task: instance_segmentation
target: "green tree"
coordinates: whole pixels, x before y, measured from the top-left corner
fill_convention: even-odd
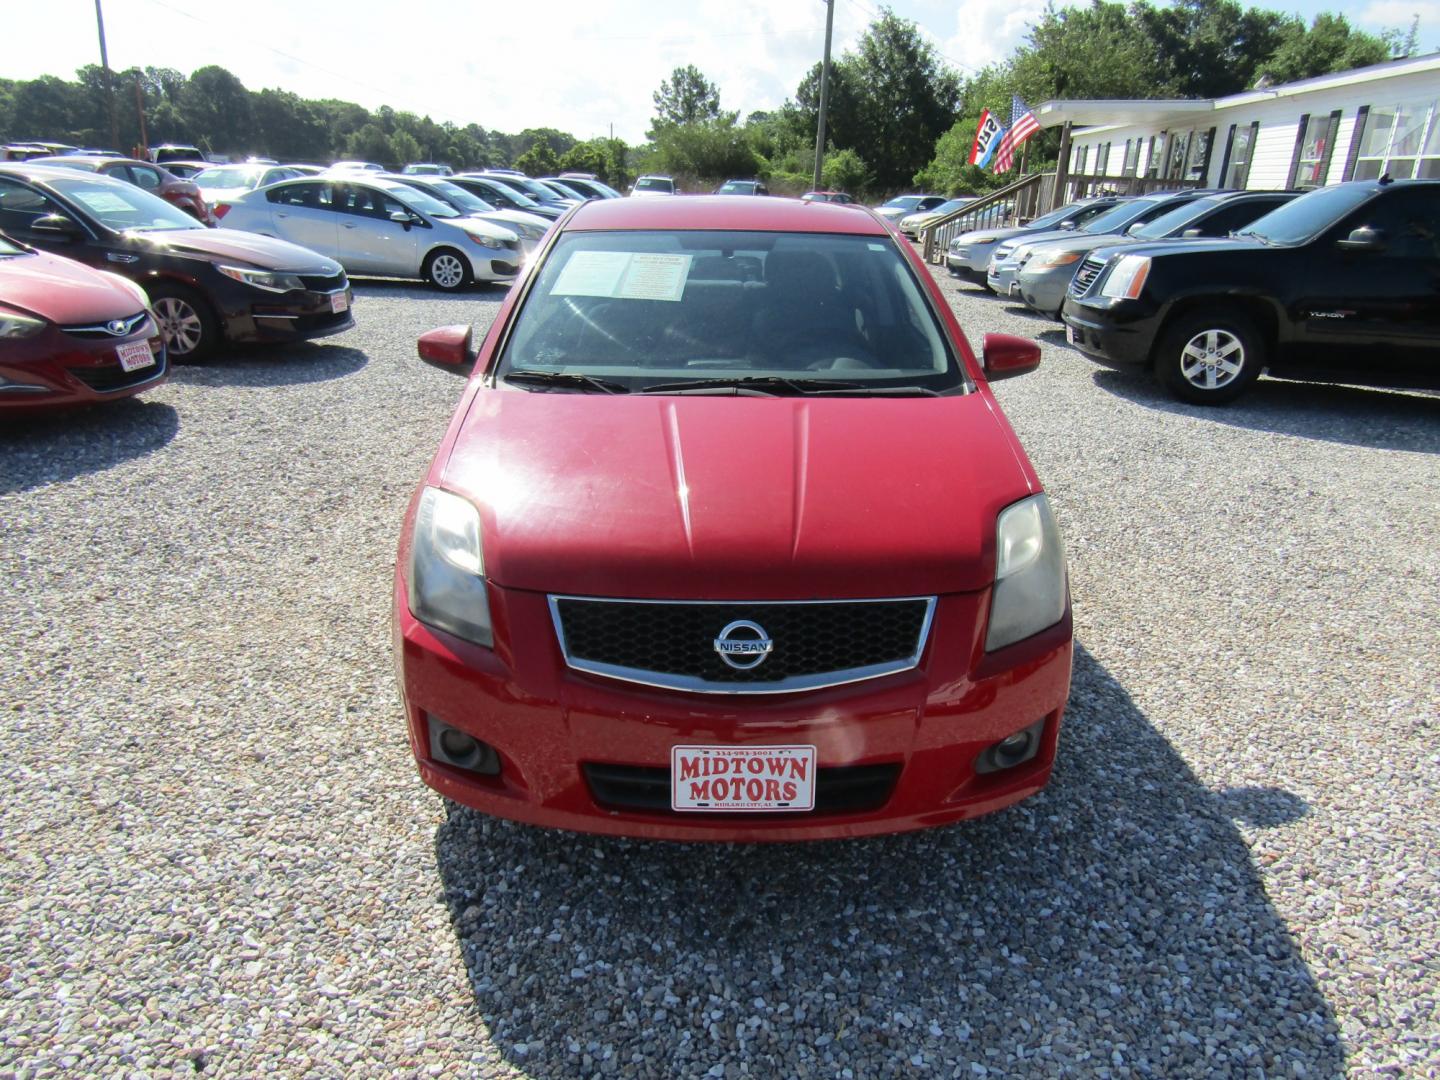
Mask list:
[[[914,176],[914,185],[921,190],[951,196],[982,193],[1003,186],[1013,178],[1007,174],[998,175],[989,169],[969,164],[978,122],[978,116],[959,121],[937,141],[934,158]]]
[[[822,182],[826,189],[854,193],[862,192],[869,187],[870,171],[864,160],[852,148],[829,152],[825,157],[822,166]]]
[[[345,143],[345,156],[352,159],[374,162],[387,165],[394,164],[396,160],[389,137],[378,123],[368,122],[347,137]]]
[[[559,163],[558,157],[547,141],[542,138],[535,138],[529,150],[516,159],[515,167],[531,177],[552,176],[558,171]]]
[[[1381,38],[1353,29],[1342,15],[1320,14],[1315,17],[1308,30],[1295,19],[1290,32],[1263,65],[1263,70],[1278,82],[1287,82],[1379,63],[1389,58],[1390,48]]]
[[[670,173],[695,177],[705,182],[757,175],[760,163],[751,147],[743,129],[737,126],[732,118],[722,116],[718,119],[671,126],[662,131],[655,141],[653,166]]]
[[[250,94],[238,78],[222,67],[211,65],[199,69],[192,73],[183,95],[181,106],[187,125],[200,145],[219,151],[239,152],[251,144],[253,127]]]
[[[693,64],[673,69],[669,79],[663,80],[659,89],[652,94],[656,115],[648,136],[653,140],[667,127],[718,120],[721,116],[719,90]]]
[[[390,138],[391,150],[391,160],[400,165],[421,160],[426,157],[420,144],[416,138],[406,130],[396,131]]]

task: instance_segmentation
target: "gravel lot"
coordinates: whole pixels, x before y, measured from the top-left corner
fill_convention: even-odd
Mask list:
[[[1210,412],[1171,403],[1147,382],[1100,370],[1066,347],[1055,325],[947,280],[963,325],[1040,336],[1042,370],[996,389],[1051,492],[1069,547],[1078,639],[1074,691],[1053,786],[1031,802],[982,821],[900,839],[752,849],[597,841],[445,813],[415,776],[401,728],[388,647],[389,576],[401,510],[444,429],[463,380],[414,359],[414,336],[437,324],[494,318],[499,290],[443,299],[418,287],[368,282],[357,287],[357,329],[327,343],[225,356],[140,399],[61,422],[14,424],[0,431],[1,598],[0,1073],[12,1075],[703,1077],[1440,1075],[1440,756],[1436,746],[1440,397],[1263,382],[1238,407]]]

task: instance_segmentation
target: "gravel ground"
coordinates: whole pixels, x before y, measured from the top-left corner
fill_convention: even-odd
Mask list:
[[[1146,381],[1101,371],[1067,348],[1054,325],[946,280],[964,325],[1040,336],[1043,368],[996,390],[1050,491],[1069,546],[1078,643],[1074,690],[1054,782],[1039,798],[985,820],[898,839],[759,849],[644,844],[549,833],[444,811],[416,778],[402,732],[388,650],[388,595],[397,521],[445,426],[463,381],[414,360],[413,337],[435,324],[494,318],[498,290],[445,299],[409,285],[359,285],[356,330],[327,343],[225,356],[140,399],[59,422],[13,424],[0,431],[0,567],[0,710],[0,1074],[577,1077],[1240,1076],[1440,1075],[1440,841],[1435,548],[1440,397],[1263,382],[1238,407],[1210,412],[1170,403]]]

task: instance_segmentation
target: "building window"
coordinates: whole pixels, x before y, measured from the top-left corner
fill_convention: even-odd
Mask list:
[[[1096,175],[1107,175],[1111,143],[1107,142],[1097,148]]]
[[[1145,177],[1153,178],[1158,176],[1159,155],[1157,155],[1157,136],[1151,136],[1148,141],[1148,149],[1146,159]],[[1158,138],[1162,155],[1165,133],[1161,133]]]
[[[1186,179],[1203,182],[1208,171],[1211,145],[1214,137],[1214,128],[1196,133],[1191,137],[1186,169],[1184,175]]]
[[[1187,132],[1182,134],[1178,133],[1171,135],[1168,161],[1163,175],[1165,179],[1179,179],[1185,174],[1185,165],[1193,132]]]
[[[1359,150],[1353,178],[1357,180],[1375,179],[1388,172],[1395,179],[1440,178],[1440,114],[1440,101],[1372,107],[1359,138]]]
[[[1258,131],[1258,122],[1236,127],[1233,134],[1228,163],[1220,184],[1221,187],[1242,190],[1246,188],[1255,139]]]
[[[1078,162],[1076,168],[1078,174],[1085,174],[1088,157],[1089,146],[1080,146],[1079,151]]]
[[[1137,170],[1141,145],[1141,139],[1127,140],[1122,171],[1123,176],[1132,177],[1137,175]]]
[[[1333,149],[1333,140],[1338,124],[1338,116],[1334,114],[1309,116],[1305,129],[1298,142],[1299,147],[1293,186],[1303,188],[1319,187],[1325,185],[1328,166]]]

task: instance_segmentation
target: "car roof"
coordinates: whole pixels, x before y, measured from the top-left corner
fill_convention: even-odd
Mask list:
[[[566,221],[566,231],[647,230],[724,230],[808,233],[856,233],[890,237],[892,233],[881,221],[867,213],[858,213],[854,207],[785,199],[759,200],[743,196],[690,196],[672,200],[626,199],[597,200],[580,205]]]

